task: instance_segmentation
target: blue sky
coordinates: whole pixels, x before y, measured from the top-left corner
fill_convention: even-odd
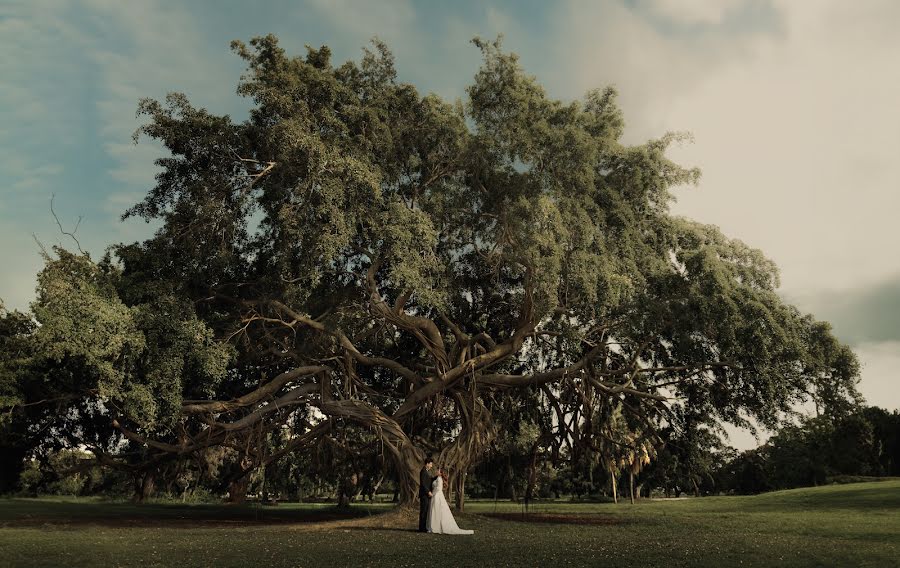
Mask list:
[[[228,48],[229,41],[275,32],[289,53],[301,53],[305,44],[331,46],[336,61],[357,57],[370,38],[377,35],[395,51],[400,79],[450,98],[462,96],[480,61],[471,37],[504,35],[504,46],[520,54],[524,66],[556,97],[575,99],[591,88],[616,84],[627,123],[626,139],[637,142],[673,130],[692,130],[696,143],[673,151],[673,158],[705,172],[699,187],[681,190],[675,212],[721,226],[725,232],[764,250],[782,269],[782,294],[802,308],[834,323],[837,334],[854,345],[864,364],[862,389],[872,403],[894,408],[900,406],[896,369],[900,367],[900,227],[895,218],[900,208],[900,108],[900,40],[892,27],[900,15],[900,4],[891,1],[711,0],[501,1],[481,2],[306,0],[188,2],[99,0],[70,1],[14,0],[0,5],[0,274],[0,296],[8,308],[27,309],[41,262],[33,236],[46,245],[64,241],[50,213],[50,195],[55,194],[55,209],[67,230],[83,216],[77,235],[83,247],[98,258],[108,244],[142,238],[152,229],[139,221],[119,222],[119,215],[152,185],[158,148],[146,140],[132,144],[137,99],[181,90],[197,105],[240,119],[248,104],[234,94],[243,64]]]

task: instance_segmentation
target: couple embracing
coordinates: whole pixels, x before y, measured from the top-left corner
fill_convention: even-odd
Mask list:
[[[473,534],[474,530],[464,530],[459,528],[451,512],[443,492],[444,482],[444,473],[441,468],[437,468],[437,475],[433,476],[434,464],[431,457],[426,457],[425,463],[420,473],[419,499],[420,498],[419,532],[424,532],[440,534],[454,534],[458,535]]]

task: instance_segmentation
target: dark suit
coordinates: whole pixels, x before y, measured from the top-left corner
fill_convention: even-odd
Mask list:
[[[420,482],[419,491],[420,505],[419,526],[418,530],[421,532],[426,532],[426,520],[430,504],[431,498],[429,494],[433,482],[435,478],[431,476],[427,469],[423,467],[420,473]]]

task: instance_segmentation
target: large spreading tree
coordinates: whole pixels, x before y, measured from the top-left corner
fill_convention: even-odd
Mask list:
[[[248,66],[237,92],[253,101],[249,118],[240,123],[195,107],[181,94],[139,103],[147,123],[138,131],[168,148],[153,189],[125,214],[160,224],[152,239],[117,246],[100,262],[58,248],[40,275],[30,369],[24,376],[33,402],[50,401],[57,423],[42,430],[90,448],[105,465],[146,473],[224,447],[239,457],[227,474],[235,492],[248,473],[291,452],[303,451],[326,437],[338,438],[353,451],[381,451],[405,504],[415,500],[418,469],[426,452],[451,469],[452,484],[459,493],[466,473],[515,413],[508,401],[533,401],[543,418],[541,445],[603,451],[604,416],[628,416],[631,432],[649,433],[666,424],[675,407],[722,422],[773,424],[804,399],[835,405],[856,395],[857,365],[852,353],[832,337],[828,326],[784,303],[777,294],[777,268],[759,252],[713,228],[670,215],[671,188],[695,182],[700,172],[678,166],[664,155],[675,134],[632,146],[621,142],[624,124],[614,90],[591,91],[581,102],[554,101],[498,42],[475,41],[484,58],[464,101],[450,102],[397,81],[392,54],[378,42],[360,61],[333,66],[327,46],[289,57],[271,35],[232,45]],[[262,443],[274,431],[282,444]]]

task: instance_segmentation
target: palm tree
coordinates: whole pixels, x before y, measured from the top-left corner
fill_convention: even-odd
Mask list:
[[[629,474],[629,490],[630,500],[633,505],[635,496],[634,487],[634,478],[656,455],[656,450],[650,438],[642,431],[629,426],[622,413],[622,404],[616,404],[602,422],[599,445],[600,459],[605,469],[610,475],[614,502],[618,503],[617,488],[617,478],[621,471],[627,470]]]

